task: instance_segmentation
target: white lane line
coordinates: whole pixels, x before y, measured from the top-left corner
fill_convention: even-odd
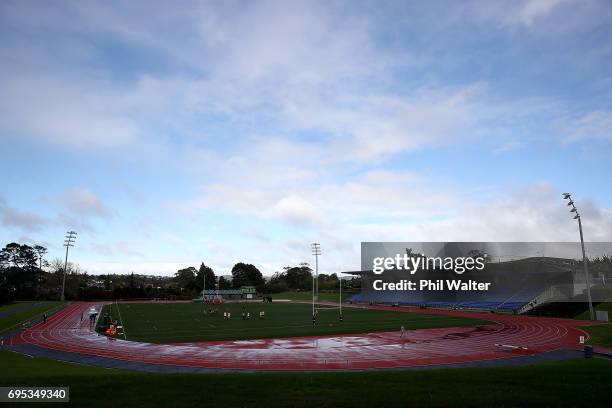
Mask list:
[[[126,329],[124,323],[122,319],[120,310],[119,305],[117,302],[115,304],[117,308],[119,316],[120,322],[121,320],[121,325],[123,329],[123,332],[124,340],[128,340],[127,339]]]

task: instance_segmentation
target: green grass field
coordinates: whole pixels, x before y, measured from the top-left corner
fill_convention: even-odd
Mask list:
[[[0,312],[4,312],[9,311],[20,308],[21,307],[25,305],[36,303],[35,301],[18,301],[13,303],[7,304],[0,306]]]
[[[590,336],[589,343],[591,344],[604,346],[608,347],[612,347],[612,323],[607,323],[603,324],[583,327],[581,328],[588,332]]]
[[[32,319],[40,317],[44,312],[48,312],[62,305],[64,302],[48,302],[36,307],[14,314],[2,317],[0,317],[0,334],[19,327],[24,323]],[[15,310],[22,306],[37,303],[33,301],[28,301],[26,302],[18,302],[0,307],[1,312]]]
[[[159,407],[211,406],[246,407],[346,407],[467,406],[480,407],[569,406],[606,407],[610,405],[612,382],[612,360],[581,359],[519,367],[495,368],[443,369],[416,371],[397,371],[341,373],[241,373],[213,374],[153,374],[97,368],[23,356],[6,351],[0,353],[0,386],[70,386],[71,405],[94,407],[109,405]]]
[[[612,319],[612,299],[608,299],[608,301],[600,303],[593,309],[603,311],[608,311],[610,319],[611,317]],[[589,312],[590,311],[586,310],[584,312],[575,317],[575,319],[586,320],[590,319],[589,318]]]
[[[612,323],[605,324],[601,324],[581,328],[588,332],[590,336],[589,343],[591,344],[612,347]],[[595,309],[596,310],[608,311],[610,317],[612,318],[612,301],[608,301],[599,304]],[[588,310],[575,317],[576,319],[587,320],[589,319],[589,314]]]
[[[344,321],[339,323],[339,310],[332,309],[319,312],[317,326],[312,326],[312,307],[308,304],[283,302],[271,303],[252,302],[254,303],[226,303],[219,306],[219,313],[202,315],[202,304],[191,303],[171,304],[158,303],[136,304],[118,304],[106,305],[101,314],[111,313],[112,319],[122,320],[128,340],[161,343],[215,340],[229,340],[308,336],[348,333],[356,333],[399,330],[402,325],[409,329],[467,326],[474,326],[486,323],[482,320],[433,315],[350,308],[343,308]],[[242,320],[241,316],[242,310],[250,312],[251,320]],[[224,310],[229,310],[232,316],[231,320],[223,320]],[[258,318],[260,311],[265,311],[266,317],[262,320]]]

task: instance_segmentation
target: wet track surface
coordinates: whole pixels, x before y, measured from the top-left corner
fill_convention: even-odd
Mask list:
[[[438,314],[485,319],[494,323],[476,327],[440,328],[408,331],[402,339],[398,331],[329,336],[168,344],[143,343],[108,338],[90,330],[87,317],[81,322],[81,313],[86,314],[92,306],[99,310],[104,303],[72,303],[48,319],[47,324],[39,324],[16,335],[7,342],[9,347],[29,346],[87,357],[95,357],[143,364],[210,369],[249,370],[353,370],[406,368],[482,362],[536,355],[561,350],[578,350],[583,347],[579,343],[579,336],[589,336],[578,327],[591,323],[577,320],[500,315],[459,311],[425,310],[383,307],[373,308],[403,312]]]

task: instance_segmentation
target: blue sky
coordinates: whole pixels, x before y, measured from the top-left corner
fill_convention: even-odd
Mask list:
[[[206,262],[225,275],[238,260],[256,264],[266,276],[287,265],[310,260],[309,243],[317,240],[323,245],[322,272],[358,269],[360,241],[542,241],[576,240],[576,227],[565,209],[559,193],[571,190],[583,214],[587,240],[612,240],[612,5],[608,0],[488,1],[368,2],[73,2],[3,1],[0,5],[0,164],[3,176],[0,192],[0,240],[47,244],[50,259],[62,257],[63,234],[70,228],[80,233],[71,258],[92,273],[171,273],[180,267]]]

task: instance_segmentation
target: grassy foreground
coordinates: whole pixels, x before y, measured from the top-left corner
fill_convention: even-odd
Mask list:
[[[428,315],[402,312],[348,308],[343,308],[344,321],[340,324],[338,309],[320,310],[316,327],[312,326],[312,306],[308,304],[283,302],[271,303],[252,302],[254,303],[227,303],[216,306],[219,310],[218,313],[203,315],[202,304],[188,303],[175,304],[165,303],[130,304],[118,304],[108,305],[103,309],[102,314],[110,313],[112,318],[123,322],[128,340],[152,342],[185,342],[209,340],[227,340],[306,336],[384,331],[398,331],[402,325],[409,329],[468,326],[474,326],[487,323],[483,320],[437,315]],[[227,310],[231,312],[232,320],[224,320],[222,313]],[[242,320],[242,311],[250,313],[250,320]],[[260,310],[265,312],[265,319],[259,319]],[[205,310],[215,306],[205,304]]]
[[[166,374],[150,374],[97,368],[26,357],[5,351],[0,353],[0,386],[69,386],[72,406],[108,406],[117,404],[124,406],[176,407],[202,405],[210,406],[273,407],[349,407],[462,406],[578,406],[599,407],[610,406],[612,381],[612,361],[579,359],[531,366],[507,368],[478,368],[437,370],[340,373]]]

